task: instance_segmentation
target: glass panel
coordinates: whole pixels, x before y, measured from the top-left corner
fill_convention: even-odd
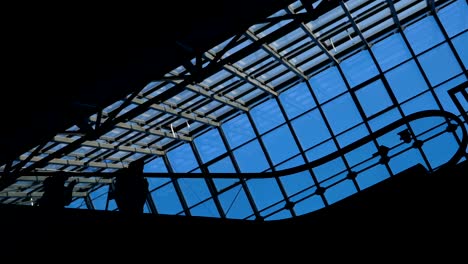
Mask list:
[[[68,208],[83,209],[87,209],[86,203],[84,198],[79,198],[77,199],[72,202],[67,206],[65,207]]]
[[[174,172],[187,172],[193,170],[193,169],[198,167],[198,164],[195,157],[193,152],[189,144],[186,143],[168,152],[167,155]]]
[[[408,49],[400,33],[396,33],[375,44],[371,48],[382,70],[385,71],[411,57],[411,54]]]
[[[329,204],[332,204],[349,196],[357,192],[356,188],[351,180],[345,180],[327,189],[325,193],[325,196]]]
[[[255,140],[240,148],[234,151],[234,155],[236,160],[239,167],[242,172],[261,172],[269,168],[269,166],[265,156],[257,140]]]
[[[369,127],[370,125],[372,131],[374,132],[400,119],[401,119],[401,115],[397,109],[393,109],[378,116],[374,118],[369,121]]]
[[[427,167],[423,159],[419,150],[415,149],[409,149],[409,150],[397,156],[391,158],[389,162],[390,167],[392,172],[395,174],[397,174],[409,168],[418,164],[418,163],[424,165],[427,169]],[[380,165],[378,166],[382,166],[384,165]]]
[[[386,167],[378,165],[364,171],[360,172],[356,178],[358,185],[361,190],[365,189],[369,187],[390,177],[390,175],[386,168]]]
[[[342,171],[346,170],[346,168],[342,158],[337,158],[317,167],[313,168],[313,171],[316,176],[318,181],[321,182]]]
[[[345,84],[337,68],[335,66],[329,68],[314,76],[309,80],[311,86],[319,103],[322,103],[346,91],[347,89]]]
[[[465,33],[453,39],[453,43],[460,58],[463,62],[465,69],[468,69],[468,45],[465,44],[468,43],[468,32]]]
[[[401,107],[406,116],[407,115],[417,112],[425,110],[435,109],[439,109],[439,108],[434,98],[431,93],[427,92],[411,100],[406,103],[402,104]]]
[[[468,5],[466,0],[459,0],[442,9],[437,13],[447,33],[451,37],[463,31],[468,29]]]
[[[360,114],[354,102],[349,94],[345,94],[324,105],[323,110],[335,135],[348,129],[362,121]]]
[[[266,207],[272,204],[284,199],[284,198],[275,179],[271,178],[264,179],[252,179],[247,181],[248,187],[258,209],[261,210]]]
[[[362,124],[344,133],[337,137],[337,140],[340,146],[343,147],[348,145],[368,135],[369,134],[368,130],[364,124]]]
[[[218,217],[220,216],[218,211],[213,200],[211,199],[195,207],[190,210],[192,216],[196,216],[213,217]]]
[[[327,155],[336,151],[337,149],[333,141],[332,142],[331,140],[324,143],[319,145],[320,146],[315,147],[310,150],[306,152],[307,159],[310,161],[313,161]]]
[[[347,79],[350,86],[353,87],[373,77],[378,74],[378,70],[373,62],[372,58],[367,50],[364,50],[360,52],[345,60],[340,64],[342,68],[343,72]]]
[[[324,204],[322,198],[318,195],[314,195],[310,197],[297,203],[294,207],[294,211],[295,211],[297,216],[302,215],[315,211],[324,207]]]
[[[303,149],[307,149],[329,138],[330,138],[330,133],[327,127],[318,110],[313,111],[308,113],[291,122],[291,123]]]
[[[444,133],[428,141],[426,141],[422,147],[423,151],[426,155],[428,159],[430,164],[433,169],[447,162],[454,154],[459,147],[458,143],[455,140],[453,134],[449,133]],[[441,146],[443,146],[443,151],[441,151]]]
[[[212,173],[232,173],[236,172],[234,167],[229,156],[213,164],[208,167],[208,171]],[[217,189],[221,190],[233,184],[238,182],[238,180],[236,179],[213,179],[214,183]]]
[[[415,62],[412,60],[390,71],[386,75],[389,84],[394,93],[396,98],[400,103],[428,89],[426,83]]]
[[[266,218],[266,220],[270,221],[273,220],[287,219],[292,217],[291,212],[288,210],[284,209]]]
[[[437,97],[442,105],[443,109],[450,112],[455,113],[459,112],[458,111],[453,101],[449,95],[448,90],[449,90],[458,85],[466,81],[468,79],[463,75],[460,76],[436,88],[435,92]]]
[[[281,93],[279,97],[287,115],[291,119],[295,117],[300,114],[301,114],[315,106],[313,99],[307,86],[303,81],[294,87],[282,93]]]
[[[283,176],[279,178],[283,186],[288,197],[297,193],[298,192],[303,190],[308,187],[315,185],[311,176],[308,170],[294,174],[290,175]],[[305,163],[301,156],[294,159],[283,164],[277,168],[278,170],[297,166],[301,165]]]
[[[385,88],[381,80],[372,83],[367,86],[360,89],[356,91],[356,95],[367,117],[371,116],[384,109],[392,105],[392,101]]]
[[[183,178],[178,181],[188,206],[190,207],[195,204],[211,196],[211,195],[204,179],[191,179]]]
[[[262,134],[267,131],[285,122],[285,120],[280,110],[276,101],[274,100],[269,100],[253,108],[250,112],[260,134]]]
[[[231,148],[235,148],[240,145],[255,137],[255,134],[246,114],[242,114],[222,124],[222,128],[224,133]]]
[[[223,142],[217,129],[212,129],[207,132],[195,138],[194,142],[197,147],[197,149],[204,164],[213,159],[226,152],[226,149]]]
[[[422,67],[426,74],[432,86],[434,86],[452,77],[461,72],[461,69],[448,44],[446,43],[426,52],[418,58],[420,62]]]
[[[270,157],[273,163],[273,164],[277,164],[291,157],[300,152],[291,133],[287,125],[284,125],[272,131],[262,137],[264,143]]]
[[[346,160],[347,160],[350,167],[352,167],[361,162],[370,158],[372,158],[372,155],[377,152],[377,148],[373,142],[370,142],[352,151],[347,154],[345,154]]]
[[[105,185],[96,190],[91,193],[90,192],[90,197],[92,200],[93,205],[96,210],[105,210],[107,201],[109,186],[107,185]]]
[[[178,196],[172,183],[171,183],[151,193],[154,202],[156,207],[159,214],[176,214],[183,210]]]
[[[432,16],[428,16],[423,19],[405,28],[404,31],[409,42],[412,47],[416,55],[430,48],[443,41],[444,39],[443,35],[438,26],[436,22]]]
[[[237,187],[232,189],[222,194],[218,197],[222,207],[225,213],[227,218],[236,219],[242,219],[252,214],[253,211],[249,203],[246,195],[241,185]]]
[[[153,172],[167,173],[168,171],[166,167],[162,158],[157,158],[144,165],[144,173]],[[162,185],[171,180],[168,178],[147,178],[149,185],[148,187],[150,191]]]

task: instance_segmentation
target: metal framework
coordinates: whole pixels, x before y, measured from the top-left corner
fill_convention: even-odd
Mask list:
[[[150,83],[112,105],[95,113],[82,123],[60,132],[45,145],[38,146],[2,167],[0,203],[31,205],[42,195],[42,183],[45,178],[62,173],[79,180],[71,207],[99,210],[117,210],[116,206],[106,195],[112,184],[112,174],[143,158],[147,165],[145,171],[151,186],[146,213],[196,215],[213,217],[268,220],[298,216],[328,205],[414,164],[405,164],[404,157],[415,158],[430,170],[439,169],[441,162],[430,146],[450,125],[453,118],[442,117],[430,127],[406,124],[401,128],[412,136],[421,135],[423,144],[403,149],[403,144],[396,144],[390,151],[390,162],[375,162],[383,156],[386,138],[376,133],[380,128],[422,110],[443,110],[454,114],[467,124],[468,53],[462,44],[468,35],[468,9],[466,1],[442,0],[320,1],[296,1],[263,21],[248,28],[244,33],[231,38],[166,74],[165,78]],[[362,138],[368,139],[362,150],[354,150],[347,154],[350,144]],[[454,137],[447,142],[460,146],[463,139],[457,129],[448,131]],[[443,71],[430,58],[445,59],[451,66]],[[288,178],[283,178],[285,169],[295,167],[306,164]],[[337,154],[322,164],[315,161],[332,152]],[[401,88],[402,78],[415,78],[405,87]],[[425,36],[417,33],[418,28],[432,35]],[[248,158],[260,158],[252,166]],[[460,155],[467,157],[466,151]]]

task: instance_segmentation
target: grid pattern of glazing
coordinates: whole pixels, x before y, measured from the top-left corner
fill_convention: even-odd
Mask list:
[[[468,9],[466,1],[369,1],[354,0],[338,3],[332,10],[310,22],[302,16],[306,11],[299,0],[270,17],[262,24],[254,25],[241,35],[235,36],[192,60],[192,65],[183,65],[167,74],[165,80],[158,80],[91,117],[89,121],[96,131],[103,131],[97,139],[76,134],[58,135],[48,144],[23,155],[13,166],[20,166],[25,171],[113,172],[125,167],[133,160],[143,158],[147,159],[146,172],[188,172],[195,173],[275,171],[305,163],[336,151],[384,126],[412,113],[428,109],[442,109],[464,117],[466,123],[468,49],[464,45],[468,40]],[[265,179],[227,179],[149,178],[151,194],[145,208],[148,213],[272,220],[297,216],[316,210],[372,185],[417,163],[423,164],[429,169],[436,169],[458,145],[456,136],[426,141],[423,146],[405,151],[391,159],[389,163],[373,166],[372,156],[380,145],[397,145],[399,139],[393,135],[375,139],[357,150],[321,166],[288,177]],[[82,177],[74,193],[76,198],[70,207],[109,210],[116,209],[115,203],[106,196],[113,180],[99,177]],[[42,176],[23,176],[2,192],[4,203],[30,203],[40,196]],[[422,133],[429,127],[427,123],[411,126],[411,130]],[[450,90],[458,86],[461,91],[451,96]],[[112,125],[108,131],[100,130],[107,123]],[[355,177],[349,178],[350,171],[360,171]],[[430,125],[439,124],[442,120],[431,120]],[[67,132],[81,132],[77,126]],[[326,192],[318,192],[318,186],[326,188]],[[322,1],[311,1],[315,8]],[[441,143],[448,149],[440,152]]]

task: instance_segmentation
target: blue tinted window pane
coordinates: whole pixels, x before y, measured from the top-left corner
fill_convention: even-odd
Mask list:
[[[294,206],[294,210],[297,216],[302,215],[315,211],[324,207],[324,205],[323,201],[320,196],[316,195],[314,195],[302,201],[301,201]]]
[[[436,22],[432,16],[428,16],[423,19],[405,28],[404,33],[406,34],[407,38],[415,53],[418,54],[430,48],[443,41],[444,39],[443,35],[438,26]]]
[[[393,109],[385,113],[374,118],[369,121],[369,127],[370,125],[372,131],[374,132],[400,119],[401,119],[401,115],[397,109]]]
[[[437,13],[447,33],[451,37],[463,31],[468,29],[468,6],[466,0],[459,0],[446,7],[442,9]]]
[[[226,149],[221,138],[219,133],[217,129],[212,129],[202,135],[195,138],[194,142],[200,155],[203,162],[205,163],[220,155],[225,153]]]
[[[356,125],[362,121],[358,110],[354,102],[349,94],[345,94],[324,105],[323,110],[325,114],[334,133],[337,134]]]
[[[175,189],[172,183],[171,183],[151,193],[154,202],[158,212],[161,214],[174,214],[178,213],[183,210],[179,199],[175,191]]]
[[[213,164],[208,167],[208,171],[212,173],[232,173],[236,172],[234,167],[229,157],[227,157]],[[236,179],[214,179],[213,182],[214,180],[215,185],[218,190],[222,190],[222,189],[232,185],[233,184],[238,182],[238,180]]]
[[[356,91],[356,95],[367,117],[371,116],[384,109],[392,105],[392,101],[385,88],[381,80],[377,80],[379,81],[374,82],[363,88]]]
[[[246,195],[242,187],[238,186],[218,196],[219,200],[227,218],[236,219],[242,219],[252,214],[253,212]]]
[[[337,158],[317,167],[313,168],[313,171],[316,176],[318,181],[321,182],[345,170],[346,170],[345,164],[341,158]]]
[[[190,207],[191,206],[211,196],[211,195],[204,179],[188,179],[184,178],[179,180],[179,184],[184,196],[188,206]]]
[[[434,98],[431,93],[426,92],[416,98],[411,100],[406,103],[402,104],[401,107],[406,116],[407,115],[417,112],[425,110],[428,110],[439,109],[439,108]]]
[[[369,187],[390,177],[390,175],[386,168],[384,166],[378,165],[366,170],[359,173],[356,179],[358,185],[361,190],[365,189]]]
[[[365,125],[364,124],[356,127],[344,133],[337,137],[337,140],[340,146],[343,147],[348,145],[368,135],[369,133]]]
[[[167,173],[168,171],[166,167],[162,158],[157,158],[144,165],[144,172],[154,172]],[[171,179],[167,178],[147,178],[149,185],[149,187],[148,187],[150,191],[166,183]]]
[[[394,93],[396,98],[400,103],[428,89],[426,83],[415,62],[412,60],[397,68],[390,71],[386,74],[387,79],[390,86]]]
[[[373,142],[370,142],[361,146],[345,155],[346,159],[351,167],[372,157],[373,154],[377,152],[377,148]]]
[[[295,194],[300,191],[304,190],[304,189],[314,185],[313,180],[308,170],[291,175],[288,175],[280,177],[280,180],[288,196],[288,197]],[[305,163],[302,157],[298,157],[276,168],[279,170],[286,168],[289,168],[301,165]]]
[[[335,67],[331,67],[327,69],[312,77],[309,81],[319,103],[322,103],[346,91],[346,86],[337,68]]]
[[[198,216],[215,217],[219,217],[219,212],[218,212],[214,202],[212,199],[209,200],[195,207],[190,210],[192,216]]]
[[[357,192],[357,190],[352,181],[348,180],[345,180],[327,189],[325,193],[325,196],[329,204],[332,204],[349,196]]]
[[[246,114],[242,114],[222,124],[222,128],[229,144],[232,149],[242,144],[255,137],[255,134],[253,129]]]
[[[453,157],[459,146],[454,137],[453,134],[447,133],[442,134],[428,141],[426,141],[422,147],[423,151],[426,155],[432,168],[436,168],[441,165],[445,163],[451,158]]]
[[[468,32],[465,33],[453,39],[453,43],[460,58],[463,62],[465,69],[468,69],[468,44],[467,46],[468,40]]]
[[[307,149],[331,137],[329,132],[323,119],[318,110],[313,111],[308,113],[292,121],[292,125],[295,132],[298,138],[303,149]]]
[[[287,219],[292,217],[291,212],[288,210],[282,210],[272,215],[265,219],[268,220],[274,220]]]
[[[281,126],[283,127],[278,128],[262,137],[266,148],[271,159],[273,164],[277,164],[291,157],[300,152],[289,129],[286,125]]]
[[[252,179],[247,181],[248,187],[258,209],[261,210],[266,207],[272,204],[284,199],[284,198],[275,179],[269,178],[264,179]]]
[[[95,209],[100,210],[105,210],[107,201],[107,196],[109,188],[109,186],[108,185],[101,187],[91,193],[90,192],[90,197],[94,206]]]
[[[419,60],[423,69],[425,72],[432,86],[434,86],[452,77],[461,72],[461,69],[449,46],[445,43],[425,53],[419,57]]]
[[[262,134],[267,131],[285,122],[285,120],[280,110],[276,101],[274,100],[269,100],[252,109],[250,112],[260,134]]]
[[[411,149],[397,156],[391,158],[389,162],[389,165],[391,169],[394,174],[397,174],[409,168],[418,164],[421,164],[427,167],[423,159],[419,150],[415,149]],[[384,165],[380,165],[378,166],[382,166]]]
[[[330,140],[306,152],[307,159],[311,162],[327,155],[336,151],[337,150],[336,146],[333,141]]]
[[[454,113],[457,113],[457,109],[453,101],[449,95],[448,90],[449,90],[458,85],[466,81],[468,79],[463,75],[460,76],[440,86],[435,90],[437,98],[438,98],[441,103],[444,110]]]
[[[378,70],[373,62],[372,58],[367,50],[364,50],[360,52],[345,60],[340,64],[344,73],[344,74],[347,79],[350,86],[353,87],[373,77],[378,74]]]
[[[388,37],[372,46],[372,50],[382,70],[385,71],[411,57],[411,54],[406,45],[403,39],[399,33],[396,33]]]
[[[184,144],[172,150],[167,153],[167,156],[169,160],[174,172],[187,172],[199,166],[198,165],[198,164],[195,157],[193,152],[192,149],[189,144]]]
[[[282,93],[281,93],[279,97],[289,119],[291,119],[303,113],[308,110],[309,110],[315,106],[315,104],[306,83],[302,82],[294,87]]]
[[[68,208],[83,209],[87,209],[86,203],[84,199],[85,198],[79,198],[77,199],[72,202],[67,206],[65,207]]]
[[[257,140],[255,140],[242,147],[238,149],[233,152],[236,160],[239,167],[242,172],[260,172],[266,170],[269,166],[265,156]]]

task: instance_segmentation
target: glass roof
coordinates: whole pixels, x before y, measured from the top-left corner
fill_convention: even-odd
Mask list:
[[[111,173],[127,167],[133,160],[144,159],[151,192],[144,213],[248,219],[274,220],[299,216],[325,207],[419,163],[431,171],[446,163],[459,148],[462,137],[460,124],[453,130],[448,129],[452,123],[444,115],[415,119],[379,136],[377,132],[388,125],[423,110],[443,110],[458,116],[467,127],[468,88],[468,4],[462,0],[380,0],[374,1],[350,0],[336,3],[332,9],[313,19],[305,15],[310,8],[297,1],[251,27],[240,35],[234,36],[166,74],[161,80],[154,80],[143,87],[135,87],[135,92],[90,117],[86,121],[58,134],[45,145],[38,146],[1,168],[5,171],[15,171],[18,176],[12,184],[0,192],[0,203],[33,205],[42,194],[42,184],[48,173],[60,171],[77,173],[68,180],[79,180],[73,192],[74,200],[68,207],[99,210],[118,210],[114,200],[106,195],[113,184]],[[286,176],[275,176],[275,172],[313,162],[331,153],[341,153],[327,162]],[[422,145],[404,143],[400,131],[409,131]],[[369,136],[368,142],[348,152],[343,151],[349,144]],[[250,178],[247,173],[272,173],[270,177]],[[246,177],[219,178],[207,175],[225,174],[242,175]],[[322,1],[310,1],[313,8],[318,8]],[[382,146],[390,148],[384,156]],[[382,160],[388,154],[389,161]]]

